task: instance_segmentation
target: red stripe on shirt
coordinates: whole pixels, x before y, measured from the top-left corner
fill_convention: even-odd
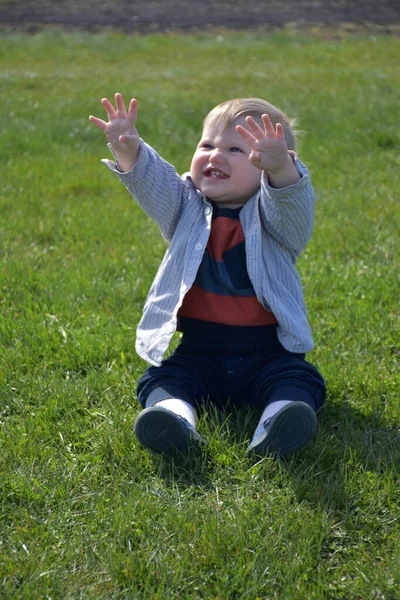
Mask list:
[[[182,306],[179,311],[179,316],[230,325],[245,326],[254,326],[276,324],[277,322],[272,312],[266,310],[259,302],[255,296],[246,297],[232,296],[224,296],[204,291],[200,288],[193,285],[186,295]]]
[[[207,252],[217,261],[224,261],[223,253],[231,248],[244,241],[244,234],[239,220],[228,218],[230,217],[218,217],[213,221],[210,236],[207,246]]]

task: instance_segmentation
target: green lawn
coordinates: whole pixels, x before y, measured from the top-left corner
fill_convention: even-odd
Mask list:
[[[112,33],[93,35],[52,31],[34,36],[2,33],[0,41],[0,192],[1,196],[0,357],[0,597],[6,599],[102,599],[395,600],[400,599],[400,413],[399,242],[400,136],[398,128],[400,39],[385,37],[354,37],[327,40],[281,33],[130,37]],[[99,99],[117,92],[140,99],[138,127],[141,135],[182,172],[187,170],[204,114],[217,103],[234,96],[262,96],[298,119],[301,157],[310,169],[319,200],[313,238],[298,262],[317,346],[309,357],[323,371],[329,390],[315,442],[291,459],[254,461],[244,455],[256,418],[248,413],[203,415],[199,430],[210,442],[203,456],[177,460],[153,456],[138,445],[131,428],[139,410],[134,387],[145,366],[134,352],[135,329],[149,287],[166,246],[156,229],[99,159],[108,155],[103,134],[88,122],[88,114],[102,115]]]

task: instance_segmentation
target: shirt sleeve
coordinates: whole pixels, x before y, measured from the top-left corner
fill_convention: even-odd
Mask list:
[[[262,225],[267,232],[279,242],[296,254],[300,253],[310,238],[312,233],[314,221],[315,195],[306,166],[299,160],[296,154],[291,154],[301,178],[297,183],[284,188],[274,188],[269,185],[267,176],[263,173],[261,183],[260,210]]]
[[[167,241],[171,240],[177,225],[184,201],[188,193],[188,184],[176,171],[174,167],[166,161],[150,146],[141,140],[139,157],[134,167],[129,172],[121,172],[116,162],[106,159],[102,160],[117,176],[147,215],[159,225],[162,235]]]

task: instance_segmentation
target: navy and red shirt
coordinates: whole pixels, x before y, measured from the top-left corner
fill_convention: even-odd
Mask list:
[[[265,309],[259,302],[256,296],[247,271],[245,245],[245,240],[239,216],[242,207],[234,209],[219,207],[214,205],[210,237],[192,288],[188,291],[178,312],[179,324],[179,329],[184,332],[187,319],[192,319],[231,326],[252,327],[278,324],[273,313]]]

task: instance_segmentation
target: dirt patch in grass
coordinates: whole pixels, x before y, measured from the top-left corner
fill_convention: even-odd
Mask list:
[[[341,29],[349,31],[371,29],[389,33],[399,33],[400,25],[400,0],[234,0],[222,2],[216,2],[212,0],[153,0],[141,1],[115,0],[111,2],[103,0],[35,0],[0,0],[0,25],[18,29],[34,31],[47,25],[56,25],[72,28],[95,30],[106,28],[116,28],[129,33],[144,33],[154,31],[199,31],[214,28],[238,29],[309,28]]]

